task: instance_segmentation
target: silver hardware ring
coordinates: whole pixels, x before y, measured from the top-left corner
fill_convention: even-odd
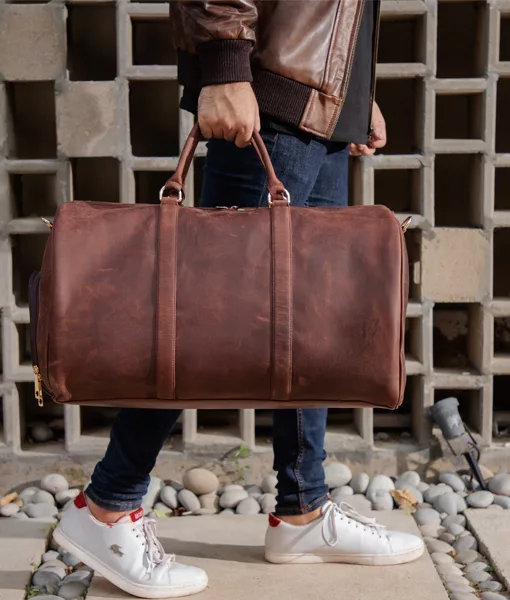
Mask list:
[[[287,189],[284,189],[284,197],[288,204],[289,206],[291,203],[291,199],[290,194]],[[268,205],[270,208],[273,204],[273,203],[270,192],[269,194],[268,192]]]
[[[178,202],[180,203],[182,202],[184,198],[183,195],[182,190],[179,190],[177,198]],[[162,200],[164,196],[163,195],[164,191],[167,189],[164,185],[160,190],[159,195],[160,202]]]

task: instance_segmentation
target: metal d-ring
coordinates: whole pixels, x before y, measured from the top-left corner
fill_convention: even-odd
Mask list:
[[[184,198],[182,190],[179,190],[177,198],[178,203],[182,203]],[[159,195],[159,199],[161,202],[164,196],[163,194],[166,189],[169,189],[164,186],[160,189]]]
[[[283,195],[289,206],[291,203],[291,199],[290,194],[287,189],[284,189]],[[268,194],[268,205],[270,208],[273,204],[273,201],[269,192]]]

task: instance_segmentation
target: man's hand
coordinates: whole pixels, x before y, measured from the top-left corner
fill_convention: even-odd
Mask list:
[[[372,139],[365,144],[349,144],[349,148],[351,156],[364,156],[373,155],[377,148],[381,148],[385,146],[387,141],[386,132],[386,125],[385,120],[377,103],[374,100],[372,115]]]
[[[249,144],[254,131],[260,131],[260,121],[259,110],[256,98],[250,83],[245,82],[207,86],[203,88],[200,94],[198,106],[198,119],[201,130],[205,138],[221,138],[235,142],[238,147],[243,147]]]

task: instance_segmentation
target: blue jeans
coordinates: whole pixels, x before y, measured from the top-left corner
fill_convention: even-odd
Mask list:
[[[151,470],[164,443],[170,434],[180,414],[178,410],[121,409],[113,425],[110,442],[104,458],[97,465],[86,493],[98,506],[115,511],[132,510],[138,508],[147,489]],[[277,515],[305,514],[322,506],[328,500],[328,488],[325,484],[323,462],[326,456],[324,442],[328,409],[282,409],[274,411],[273,424],[274,467],[278,475]],[[341,206],[347,204],[348,162],[348,151],[345,144],[307,140],[282,133],[263,131],[262,135],[277,174],[289,191],[293,205],[308,206]],[[208,146],[201,206],[234,205],[241,207],[259,206],[268,203],[265,172],[252,147],[242,149],[222,140],[211,140]]]

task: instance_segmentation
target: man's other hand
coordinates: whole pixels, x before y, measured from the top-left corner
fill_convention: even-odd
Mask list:
[[[385,120],[377,103],[374,100],[372,116],[372,135],[370,140],[366,144],[349,144],[349,148],[351,156],[364,156],[373,155],[377,149],[385,146],[387,142],[386,127]]]
[[[249,144],[254,131],[260,131],[260,120],[258,104],[254,93],[251,84],[246,82],[206,86],[201,90],[198,106],[198,119],[201,130],[205,138],[222,138],[229,141],[234,141],[238,147],[243,147]]]

